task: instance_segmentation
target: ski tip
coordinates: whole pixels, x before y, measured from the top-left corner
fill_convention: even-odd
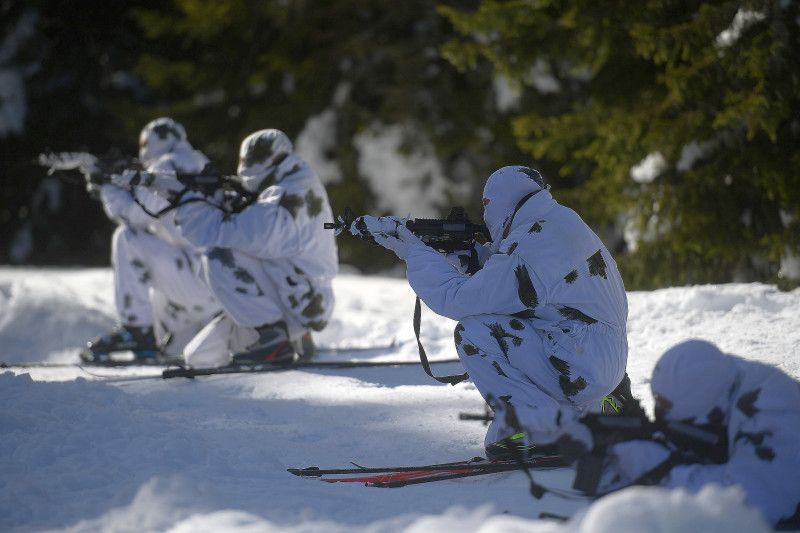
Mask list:
[[[185,368],[177,368],[175,369],[167,369],[162,372],[162,378],[167,379],[179,377],[183,377],[191,379],[195,377],[191,369]]]
[[[319,467],[311,466],[313,467],[301,468],[289,468],[286,470],[296,476],[303,477],[321,477],[322,474],[319,473]]]

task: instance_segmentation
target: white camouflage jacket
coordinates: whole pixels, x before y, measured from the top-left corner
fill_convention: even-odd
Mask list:
[[[329,288],[338,270],[338,259],[334,233],[324,229],[323,222],[334,220],[326,190],[310,166],[295,154],[291,154],[279,164],[269,185],[260,192],[254,202],[238,212],[227,201],[221,208],[207,202],[190,202],[176,209],[175,219],[182,236],[194,246],[202,250],[213,248],[229,249],[262,260],[271,279],[280,281],[279,291],[286,302],[298,297],[295,293],[308,284],[316,288]]]
[[[127,189],[108,184],[101,188],[101,197],[104,208],[109,218],[129,227],[147,230],[176,246],[188,250],[194,247],[183,238],[174,221],[175,214],[174,210],[167,211],[157,219],[146,212],[157,213],[169,206],[168,202],[145,188],[137,187],[132,193]],[[209,162],[208,158],[199,151],[193,149],[187,141],[180,141],[171,152],[164,155],[145,170],[153,173],[166,172],[200,173]],[[136,203],[133,194],[141,205]]]
[[[800,384],[779,370],[764,364],[736,358],[739,369],[737,383],[730,402],[732,406],[727,426],[728,448],[728,462],[718,465],[695,464],[673,467],[665,483],[668,488],[686,487],[695,492],[708,483],[717,483],[723,486],[740,485],[745,489],[747,502],[762,510],[767,520],[774,523],[793,514],[800,505]],[[625,453],[636,453],[629,448]]]
[[[434,311],[455,320],[478,314],[504,314],[532,318],[537,328],[551,331],[557,337],[598,322],[618,332],[625,332],[628,308],[626,293],[615,262],[601,241],[574,211],[558,204],[547,190],[541,190],[525,202],[515,215],[507,237],[491,247],[498,251],[489,257],[479,271],[471,276],[460,274],[438,252],[421,244],[412,246],[406,259],[408,280],[417,294]]]

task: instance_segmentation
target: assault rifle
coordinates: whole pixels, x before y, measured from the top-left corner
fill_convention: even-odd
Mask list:
[[[727,437],[724,426],[715,424],[699,425],[674,421],[651,421],[643,416],[612,416],[597,414],[588,414],[579,420],[591,430],[594,446],[590,452],[572,453],[573,458],[578,455],[577,473],[572,487],[589,494],[594,494],[601,477],[605,460],[610,447],[621,442],[635,440],[652,440],[669,443],[681,458],[680,462],[686,463],[697,462],[721,464],[727,460]],[[659,474],[662,478],[676,462],[658,466],[667,470]]]
[[[151,176],[158,180],[159,176],[170,177],[174,177],[187,188],[207,195],[211,195],[218,190],[222,190],[235,192],[241,196],[248,197],[253,194],[243,188],[240,182],[231,176],[215,174],[205,169],[200,173],[167,172],[159,173],[153,173],[141,172],[142,179],[147,176]],[[136,186],[136,182],[131,184]]]
[[[86,152],[63,152],[59,153],[47,152],[40,155],[35,163],[48,168],[48,174],[58,176],[68,181],[87,181],[87,187],[94,198],[99,194],[100,185],[111,183],[111,177],[115,174],[120,174],[128,170],[135,170],[141,172],[143,176],[147,174],[142,164],[135,158],[112,152],[104,156],[96,156]],[[164,176],[175,177],[187,188],[209,195],[220,189],[234,192],[243,197],[249,197],[251,193],[244,190],[236,179],[230,176],[217,175],[208,168],[199,173],[164,172]],[[78,171],[84,177],[77,177],[72,171]],[[149,174],[157,179],[159,174]]]
[[[472,250],[477,233],[488,239],[489,233],[485,225],[471,223],[463,207],[453,207],[447,217],[443,219],[427,219],[419,218],[406,221],[405,226],[425,244],[443,253],[452,253],[458,251]],[[368,229],[362,217],[356,218],[351,208],[345,208],[344,215],[339,217],[339,222],[325,223],[323,228],[336,230],[336,236],[346,230],[373,245],[377,244]]]
[[[50,151],[40,154],[34,163],[48,168],[48,175],[54,175],[69,182],[80,183],[86,181],[88,190],[93,197],[99,196],[99,187],[104,183],[104,176],[109,176],[113,174],[118,174],[128,169],[143,169],[141,163],[135,158],[120,154],[116,149],[103,156],[96,156],[87,152],[65,152],[55,153]]]

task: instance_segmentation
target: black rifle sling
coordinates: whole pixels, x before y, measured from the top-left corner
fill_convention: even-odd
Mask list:
[[[420,298],[417,296],[415,307],[413,321],[413,326],[419,350],[420,360],[423,368],[429,376],[441,383],[447,383],[453,385],[457,384],[469,378],[469,375],[466,373],[458,375],[454,375],[438,377],[433,374],[429,365],[426,353],[420,340],[421,306]]]

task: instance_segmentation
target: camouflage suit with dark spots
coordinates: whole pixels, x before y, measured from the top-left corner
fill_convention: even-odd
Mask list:
[[[175,219],[182,236],[203,252],[203,269],[208,285],[224,311],[187,346],[185,353],[188,362],[194,366],[214,366],[227,363],[229,355],[245,348],[257,339],[256,327],[281,321],[286,322],[290,339],[298,338],[309,330],[322,330],[333,312],[332,281],[338,270],[337,250],[333,233],[324,229],[323,222],[334,219],[324,186],[309,165],[294,153],[289,153],[258,181],[255,201],[241,210],[232,205],[217,206],[206,202],[189,202],[177,209]]]
[[[534,443],[539,433],[544,440],[558,431],[559,413],[564,410],[574,413],[598,404],[624,377],[627,359],[626,321],[628,308],[625,290],[615,262],[599,238],[574,211],[558,204],[544,187],[538,172],[524,167],[504,167],[489,177],[484,194],[486,208],[485,219],[495,241],[482,268],[472,276],[461,274],[442,255],[418,242],[411,246],[406,257],[408,281],[421,299],[435,312],[459,321],[455,331],[455,342],[460,359],[483,397],[500,413],[508,403],[513,406],[520,424],[532,432]],[[497,415],[486,437],[487,445],[517,431]]]
[[[196,247],[182,237],[174,221],[175,211],[167,211],[163,216],[156,218],[147,213],[142,207],[154,214],[169,206],[168,202],[144,188],[136,188],[133,193],[126,189],[108,184],[102,186],[101,195],[104,208],[109,217],[119,223],[112,240],[112,263],[114,270],[115,302],[120,321],[123,325],[141,327],[152,326],[163,350],[171,354],[180,354],[185,345],[222,309],[201,275],[202,262],[200,254]],[[187,141],[167,135],[174,143],[166,153],[152,160],[141,159],[147,164],[147,172],[174,172],[199,173],[210,162],[201,152],[194,150]]]
[[[675,464],[659,484],[670,488],[685,487],[695,493],[707,483],[716,483],[724,487],[738,485],[745,491],[747,503],[760,509],[768,521],[774,524],[800,511],[800,384],[779,369],[722,352],[712,344],[698,339],[681,343],[667,351],[659,360],[653,372],[651,387],[656,399],[656,414],[664,420],[721,426],[726,437],[720,444],[725,460],[721,463],[700,460],[687,464]],[[611,451],[613,460],[607,467],[606,477],[624,485],[663,462],[671,452],[656,442],[637,440],[616,444]]]

